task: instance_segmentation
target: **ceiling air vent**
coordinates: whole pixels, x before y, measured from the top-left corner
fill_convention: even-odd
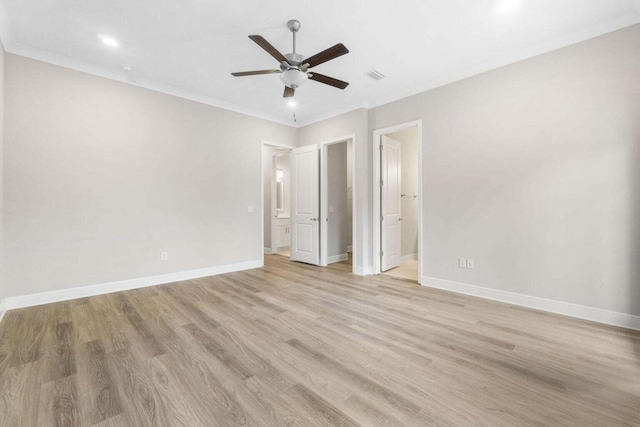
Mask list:
[[[366,74],[366,75],[375,80],[380,80],[386,77],[383,74],[376,70],[373,70],[367,73]]]

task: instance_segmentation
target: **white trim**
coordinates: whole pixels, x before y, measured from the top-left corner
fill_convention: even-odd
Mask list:
[[[9,52],[8,47],[13,46],[14,44],[14,40],[13,33],[6,9],[5,2],[0,2],[0,38],[5,50],[5,51]]]
[[[122,71],[118,71],[99,66],[58,54],[45,51],[17,43],[12,43],[4,49],[10,53],[62,67],[140,87],[200,103],[280,124],[294,128],[298,128],[290,120],[277,116],[205,95],[192,91],[156,81],[135,77],[135,71],[130,75]]]
[[[250,261],[201,269],[173,273],[94,285],[41,293],[7,298],[2,303],[7,311],[9,310],[57,302],[92,296],[128,290],[165,284],[205,277],[252,269],[261,268],[264,263],[260,260]]]
[[[353,272],[355,274],[361,276],[372,275],[373,273],[372,269],[369,267],[356,266],[354,263]]]
[[[167,94],[183,98],[296,128],[307,126],[361,108],[370,109],[495,69],[556,50],[630,26],[640,22],[640,0],[634,0],[632,7],[636,13],[626,14],[617,18],[563,35],[534,46],[494,58],[467,68],[459,72],[453,72],[428,82],[403,90],[397,90],[390,94],[381,96],[375,99],[366,99],[361,102],[336,108],[329,112],[305,119],[292,124],[290,119],[277,116],[197,93],[151,80],[129,78],[125,73],[79,60],[16,43],[3,2],[0,2],[0,37],[7,52],[71,69],[130,84]]]
[[[490,59],[481,63],[470,66],[460,71],[454,71],[434,79],[428,82],[419,84],[404,90],[396,90],[389,94],[372,99],[364,100],[361,107],[354,106],[347,108],[337,109],[327,113],[298,122],[298,127],[306,126],[341,115],[359,108],[372,109],[450,84],[477,75],[551,52],[634,25],[640,23],[640,0],[634,0],[634,7],[636,15],[625,15],[602,23],[598,23],[587,28],[568,33],[528,48]]]
[[[327,259],[327,263],[330,264],[336,263],[338,262],[347,261],[349,257],[347,253],[343,254],[342,254],[334,256],[329,256]]]
[[[320,142],[320,173],[321,177],[320,188],[320,212],[321,218],[320,225],[320,265],[325,266],[331,263],[328,256],[328,237],[326,224],[328,216],[328,206],[327,202],[328,198],[327,152],[328,154],[327,146],[341,143],[347,143],[351,141],[352,148],[351,159],[352,180],[351,184],[352,190],[352,246],[350,246],[353,253],[353,260],[352,271],[356,273],[356,267],[355,263],[356,257],[356,253],[354,250],[353,242],[357,242],[356,211],[356,195],[357,195],[355,170],[357,165],[356,158],[356,134],[345,135]]]
[[[274,253],[273,252],[271,248],[265,247],[263,249],[263,253],[266,254],[270,255]]]
[[[347,245],[347,253],[352,252],[353,250],[353,245],[349,245],[348,247]]]
[[[373,255],[373,265],[371,269],[371,274],[381,274],[380,256],[379,258],[381,233],[380,226],[380,189],[379,185],[380,179],[380,152],[379,148],[382,135],[398,132],[415,126],[417,127],[418,161],[418,193],[419,197],[418,214],[418,283],[421,283],[422,264],[423,254],[426,250],[423,246],[423,207],[425,195],[423,193],[423,140],[422,119],[413,121],[381,129],[374,130],[372,141],[373,163],[372,167],[373,173],[373,239],[372,243]]]
[[[401,264],[404,263],[411,261],[418,260],[418,253],[413,253],[415,254],[409,254],[401,257],[401,261],[400,259]]]
[[[424,276],[421,283],[425,286],[468,295],[515,305],[539,310],[610,325],[632,329],[640,331],[640,316],[633,315],[565,302],[489,288]]]

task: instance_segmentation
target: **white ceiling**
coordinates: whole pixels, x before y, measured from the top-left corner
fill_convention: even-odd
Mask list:
[[[298,126],[359,107],[371,107],[506,64],[640,22],[640,0],[326,0],[246,0],[236,1],[202,0],[181,1],[173,0],[0,0],[0,35],[7,51],[178,95],[287,124]],[[294,17],[303,23],[298,38],[298,51],[308,57],[340,41],[350,49],[349,54],[317,67],[316,71],[352,83],[343,91],[311,81],[296,92],[297,107],[291,108],[282,97],[283,86],[277,75],[234,78],[229,72],[277,68],[277,62],[249,39],[248,34],[261,34],[283,53],[291,52],[291,37],[285,23]],[[119,47],[109,48],[101,42],[98,35],[108,35],[119,41]],[[377,83],[364,74],[375,69],[388,76]],[[121,70],[122,64],[130,64],[134,69],[128,75]],[[299,118],[295,125],[292,120],[294,110]]]

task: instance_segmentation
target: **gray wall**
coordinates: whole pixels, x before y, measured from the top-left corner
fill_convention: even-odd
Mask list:
[[[405,130],[386,135],[401,144],[401,193],[408,196],[401,199],[401,215],[402,219],[401,228],[401,254],[403,257],[413,255],[417,260],[418,248],[418,209],[420,201],[420,197],[414,198],[410,196],[418,195],[419,172],[418,169],[418,134],[417,127],[412,127]]]
[[[2,44],[0,41],[0,304],[8,294],[4,282],[4,267],[2,261],[4,258],[4,231],[3,208],[3,198],[4,187],[3,183],[4,169],[4,158],[3,160],[4,146],[5,120],[4,121],[5,101],[5,57],[6,53]],[[2,309],[0,306],[0,312]]]
[[[327,224],[327,253],[328,257],[333,257],[347,253],[347,247],[351,245],[350,234],[351,221],[349,220],[348,209],[348,188],[349,186],[347,169],[347,142],[335,144],[327,146],[327,199],[328,207],[334,207],[334,212],[328,211],[329,222]]]
[[[640,151],[640,24],[370,110],[370,128],[378,129],[419,118],[423,120],[423,143],[424,276],[448,280],[632,314],[640,314]],[[458,269],[457,257],[475,259],[475,270]]]
[[[262,259],[260,205],[261,139],[295,145],[296,129],[190,101],[9,54],[6,58],[6,114],[4,219],[5,223],[5,296],[22,295]],[[161,262],[160,251],[169,251],[169,259]],[[246,212],[249,205],[255,206],[255,213]]]

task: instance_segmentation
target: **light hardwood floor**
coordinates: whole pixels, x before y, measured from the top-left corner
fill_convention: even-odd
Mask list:
[[[321,268],[292,263],[284,257],[266,256],[266,268],[7,312],[0,326],[0,426],[96,425],[106,426],[182,425],[187,426],[246,425],[351,426],[355,425],[486,426],[607,426],[640,425],[640,333],[633,332],[431,289],[388,276],[360,277],[350,274],[347,262]]]

